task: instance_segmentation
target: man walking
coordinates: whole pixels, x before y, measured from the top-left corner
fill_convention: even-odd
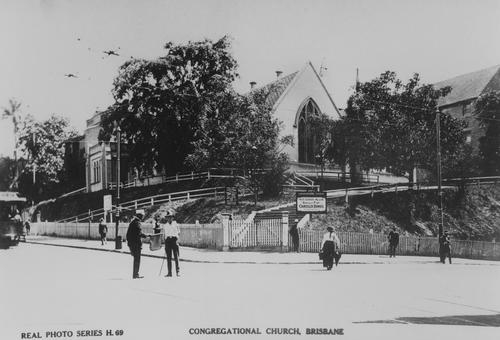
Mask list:
[[[440,260],[444,265],[446,261],[447,256],[449,260],[449,264],[451,264],[451,242],[450,237],[448,231],[445,231],[439,238],[439,243],[440,247],[439,252],[440,250]]]
[[[174,219],[174,213],[169,211],[166,216],[166,222],[164,226],[165,248],[167,259],[167,264],[168,272],[166,277],[172,277],[172,254],[175,260],[176,272],[177,276],[180,276],[180,271],[178,258],[179,252],[178,240],[180,231],[179,230],[177,223]]]
[[[130,252],[133,257],[133,279],[140,279],[144,277],[139,275],[140,262],[142,246],[142,242],[141,238],[147,237],[147,235],[143,234],[141,228],[141,222],[144,217],[144,210],[140,209],[135,211],[136,213],[129,225],[126,236],[127,241]]]
[[[398,234],[395,227],[393,227],[388,236],[389,248],[389,257],[395,257],[396,248],[397,248],[399,241],[399,232]]]
[[[295,219],[294,224],[292,224],[292,225],[289,232],[292,240],[293,251],[295,252],[299,252],[299,234],[297,226],[298,220],[299,219]]]
[[[106,235],[108,230],[107,227],[106,223],[104,222],[104,218],[101,218],[100,221],[98,228],[99,228],[99,232],[101,241],[101,245],[107,244],[107,242]]]

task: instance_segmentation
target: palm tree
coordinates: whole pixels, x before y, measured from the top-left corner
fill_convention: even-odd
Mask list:
[[[13,126],[14,130],[14,136],[15,144],[14,153],[15,175],[13,180],[9,187],[10,188],[17,187],[17,183],[19,175],[17,157],[18,142],[19,120],[19,111],[21,104],[14,99],[9,99],[9,108],[3,108],[2,119],[12,119]]]

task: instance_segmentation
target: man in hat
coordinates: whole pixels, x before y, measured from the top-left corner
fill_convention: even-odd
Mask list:
[[[141,232],[141,222],[145,215],[144,210],[140,209],[136,211],[135,215],[129,225],[126,236],[127,242],[130,252],[133,257],[133,279],[139,279],[144,277],[139,275],[140,262],[142,246],[142,242],[141,238],[147,237],[147,235]]]
[[[176,271],[177,276],[180,276],[180,271],[178,257],[179,253],[179,249],[178,240],[180,232],[177,223],[174,219],[174,212],[168,211],[166,215],[166,222],[164,225],[165,249],[166,254],[167,258],[167,266],[168,270],[167,277],[172,277],[172,253],[175,261]]]
[[[298,230],[297,225],[299,221],[298,219],[295,219],[293,224],[292,224],[290,229],[289,231],[292,241],[293,251],[295,252],[299,252],[299,234]]]
[[[107,226],[105,222],[104,223],[104,218],[101,218],[100,221],[98,228],[100,236],[101,241],[101,245],[107,244],[106,233],[107,235]]]
[[[398,245],[399,241],[399,233],[397,232],[395,227],[393,227],[388,236],[389,248],[389,257],[395,257],[396,249]]]
[[[451,243],[450,236],[447,230],[439,237],[439,242],[440,250],[439,248],[440,256],[440,260],[444,265],[446,261],[446,257],[448,257],[450,265],[452,263],[451,258]]]

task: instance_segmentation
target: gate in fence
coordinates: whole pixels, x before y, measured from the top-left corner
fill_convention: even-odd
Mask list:
[[[267,219],[248,222],[241,220],[235,220],[229,221],[228,227],[229,235],[229,247],[233,249],[238,248],[250,248],[273,249],[281,248],[284,246],[283,242],[288,232],[288,225],[284,223],[282,219]]]

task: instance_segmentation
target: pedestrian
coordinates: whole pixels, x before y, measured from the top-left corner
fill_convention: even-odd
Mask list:
[[[168,272],[166,277],[172,277],[172,254],[175,262],[176,270],[176,275],[180,277],[179,259],[178,261],[179,251],[179,245],[178,241],[180,232],[177,223],[174,219],[174,213],[169,211],[165,216],[166,222],[164,225],[165,249],[167,260],[167,264]]]
[[[446,261],[446,257],[448,257],[449,261],[449,265],[450,264],[452,263],[451,258],[451,242],[450,237],[448,231],[445,231],[439,238],[439,244],[440,260],[444,265]]]
[[[107,244],[107,240],[106,237],[108,229],[106,223],[105,224],[104,218],[101,218],[99,223],[98,230],[100,235],[101,245]]]
[[[159,222],[159,217],[157,216],[155,216],[154,221],[155,221],[154,224],[154,234],[158,234],[161,233],[161,226]]]
[[[389,249],[389,257],[395,257],[396,249],[398,245],[399,241],[399,233],[397,232],[395,227],[393,227],[391,231],[390,231],[388,235]]]
[[[299,235],[297,226],[298,220],[296,219],[294,224],[292,224],[292,225],[289,232],[292,240],[293,251],[298,253],[300,244],[299,243]]]
[[[327,232],[324,234],[321,247],[323,255],[323,267],[327,267],[327,270],[331,270],[333,266],[334,260],[337,266],[339,261],[336,259],[337,254],[336,253],[340,251],[340,241],[338,237],[334,231],[332,227],[327,227]]]
[[[26,233],[28,235],[30,235],[30,231],[31,227],[29,222],[28,219],[25,223]]]
[[[141,253],[142,247],[142,242],[141,238],[148,237],[141,231],[141,222],[144,217],[144,210],[138,209],[130,223],[127,231],[126,238],[130,252],[133,257],[133,279],[140,279],[144,277],[139,275]]]

